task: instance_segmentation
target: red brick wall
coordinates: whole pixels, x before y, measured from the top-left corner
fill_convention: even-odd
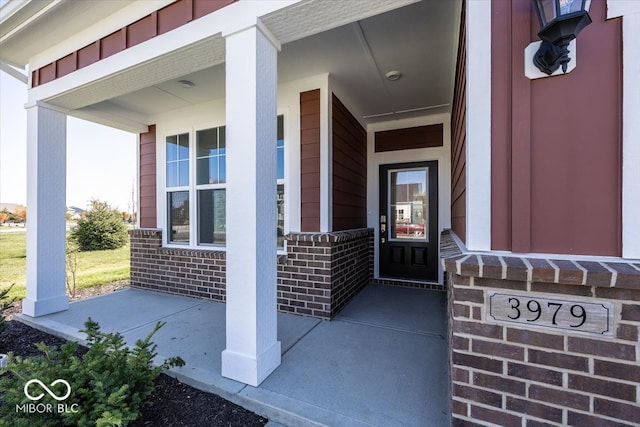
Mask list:
[[[530,425],[630,426],[640,421],[640,345],[638,336],[640,325],[640,264],[583,262],[564,260],[551,261],[484,255],[480,256],[464,254],[444,261],[449,278],[451,372],[452,380],[452,425]],[[503,292],[518,291],[553,299],[575,299],[613,303],[613,336],[588,336],[557,329],[536,329],[517,323],[502,324],[489,321],[487,314],[488,292],[494,290]]]
[[[373,233],[371,229],[360,229],[343,232],[309,234],[305,233],[293,233],[287,236],[287,263],[278,274],[278,304],[279,310],[328,319],[336,316],[352,298],[370,281],[372,274]]]
[[[373,232],[370,228],[345,232],[309,234],[294,233],[286,236],[288,254],[279,256],[277,268],[277,303],[280,311],[327,319],[332,318],[367,284],[372,276]],[[158,229],[138,229],[131,231],[131,286],[140,288],[224,302],[226,298],[226,252],[220,251],[168,248],[162,248],[162,231]]]

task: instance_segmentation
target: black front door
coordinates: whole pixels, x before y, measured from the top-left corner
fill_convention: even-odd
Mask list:
[[[380,277],[434,281],[438,281],[438,184],[437,161],[380,165],[379,254]]]

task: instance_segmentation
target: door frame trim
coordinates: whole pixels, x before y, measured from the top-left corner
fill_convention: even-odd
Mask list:
[[[451,185],[450,181],[451,169],[451,139],[450,118],[449,114],[433,114],[435,115],[416,117],[369,124],[367,128],[368,137],[367,168],[367,227],[374,229],[374,270],[373,275],[376,280],[385,280],[380,278],[378,258],[379,248],[379,231],[378,220],[379,198],[379,166],[383,164],[404,163],[418,161],[438,161],[439,205],[439,226],[438,232],[451,227]],[[436,124],[443,123],[443,146],[437,147],[380,152],[374,152],[375,132]],[[439,264],[439,284],[443,283],[443,268]]]

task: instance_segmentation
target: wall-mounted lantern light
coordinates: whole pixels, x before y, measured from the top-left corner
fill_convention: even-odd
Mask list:
[[[568,46],[571,41],[576,38],[579,32],[592,22],[588,12],[592,0],[534,0],[536,9],[540,24],[538,35],[543,42],[532,60],[537,68],[549,76],[562,65],[563,72],[567,72],[567,65],[570,60]]]

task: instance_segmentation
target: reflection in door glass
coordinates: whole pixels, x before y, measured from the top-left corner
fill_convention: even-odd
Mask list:
[[[390,238],[395,239],[426,240],[428,233],[427,214],[427,169],[414,169],[412,170],[390,171],[389,182],[389,216],[391,220]]]

